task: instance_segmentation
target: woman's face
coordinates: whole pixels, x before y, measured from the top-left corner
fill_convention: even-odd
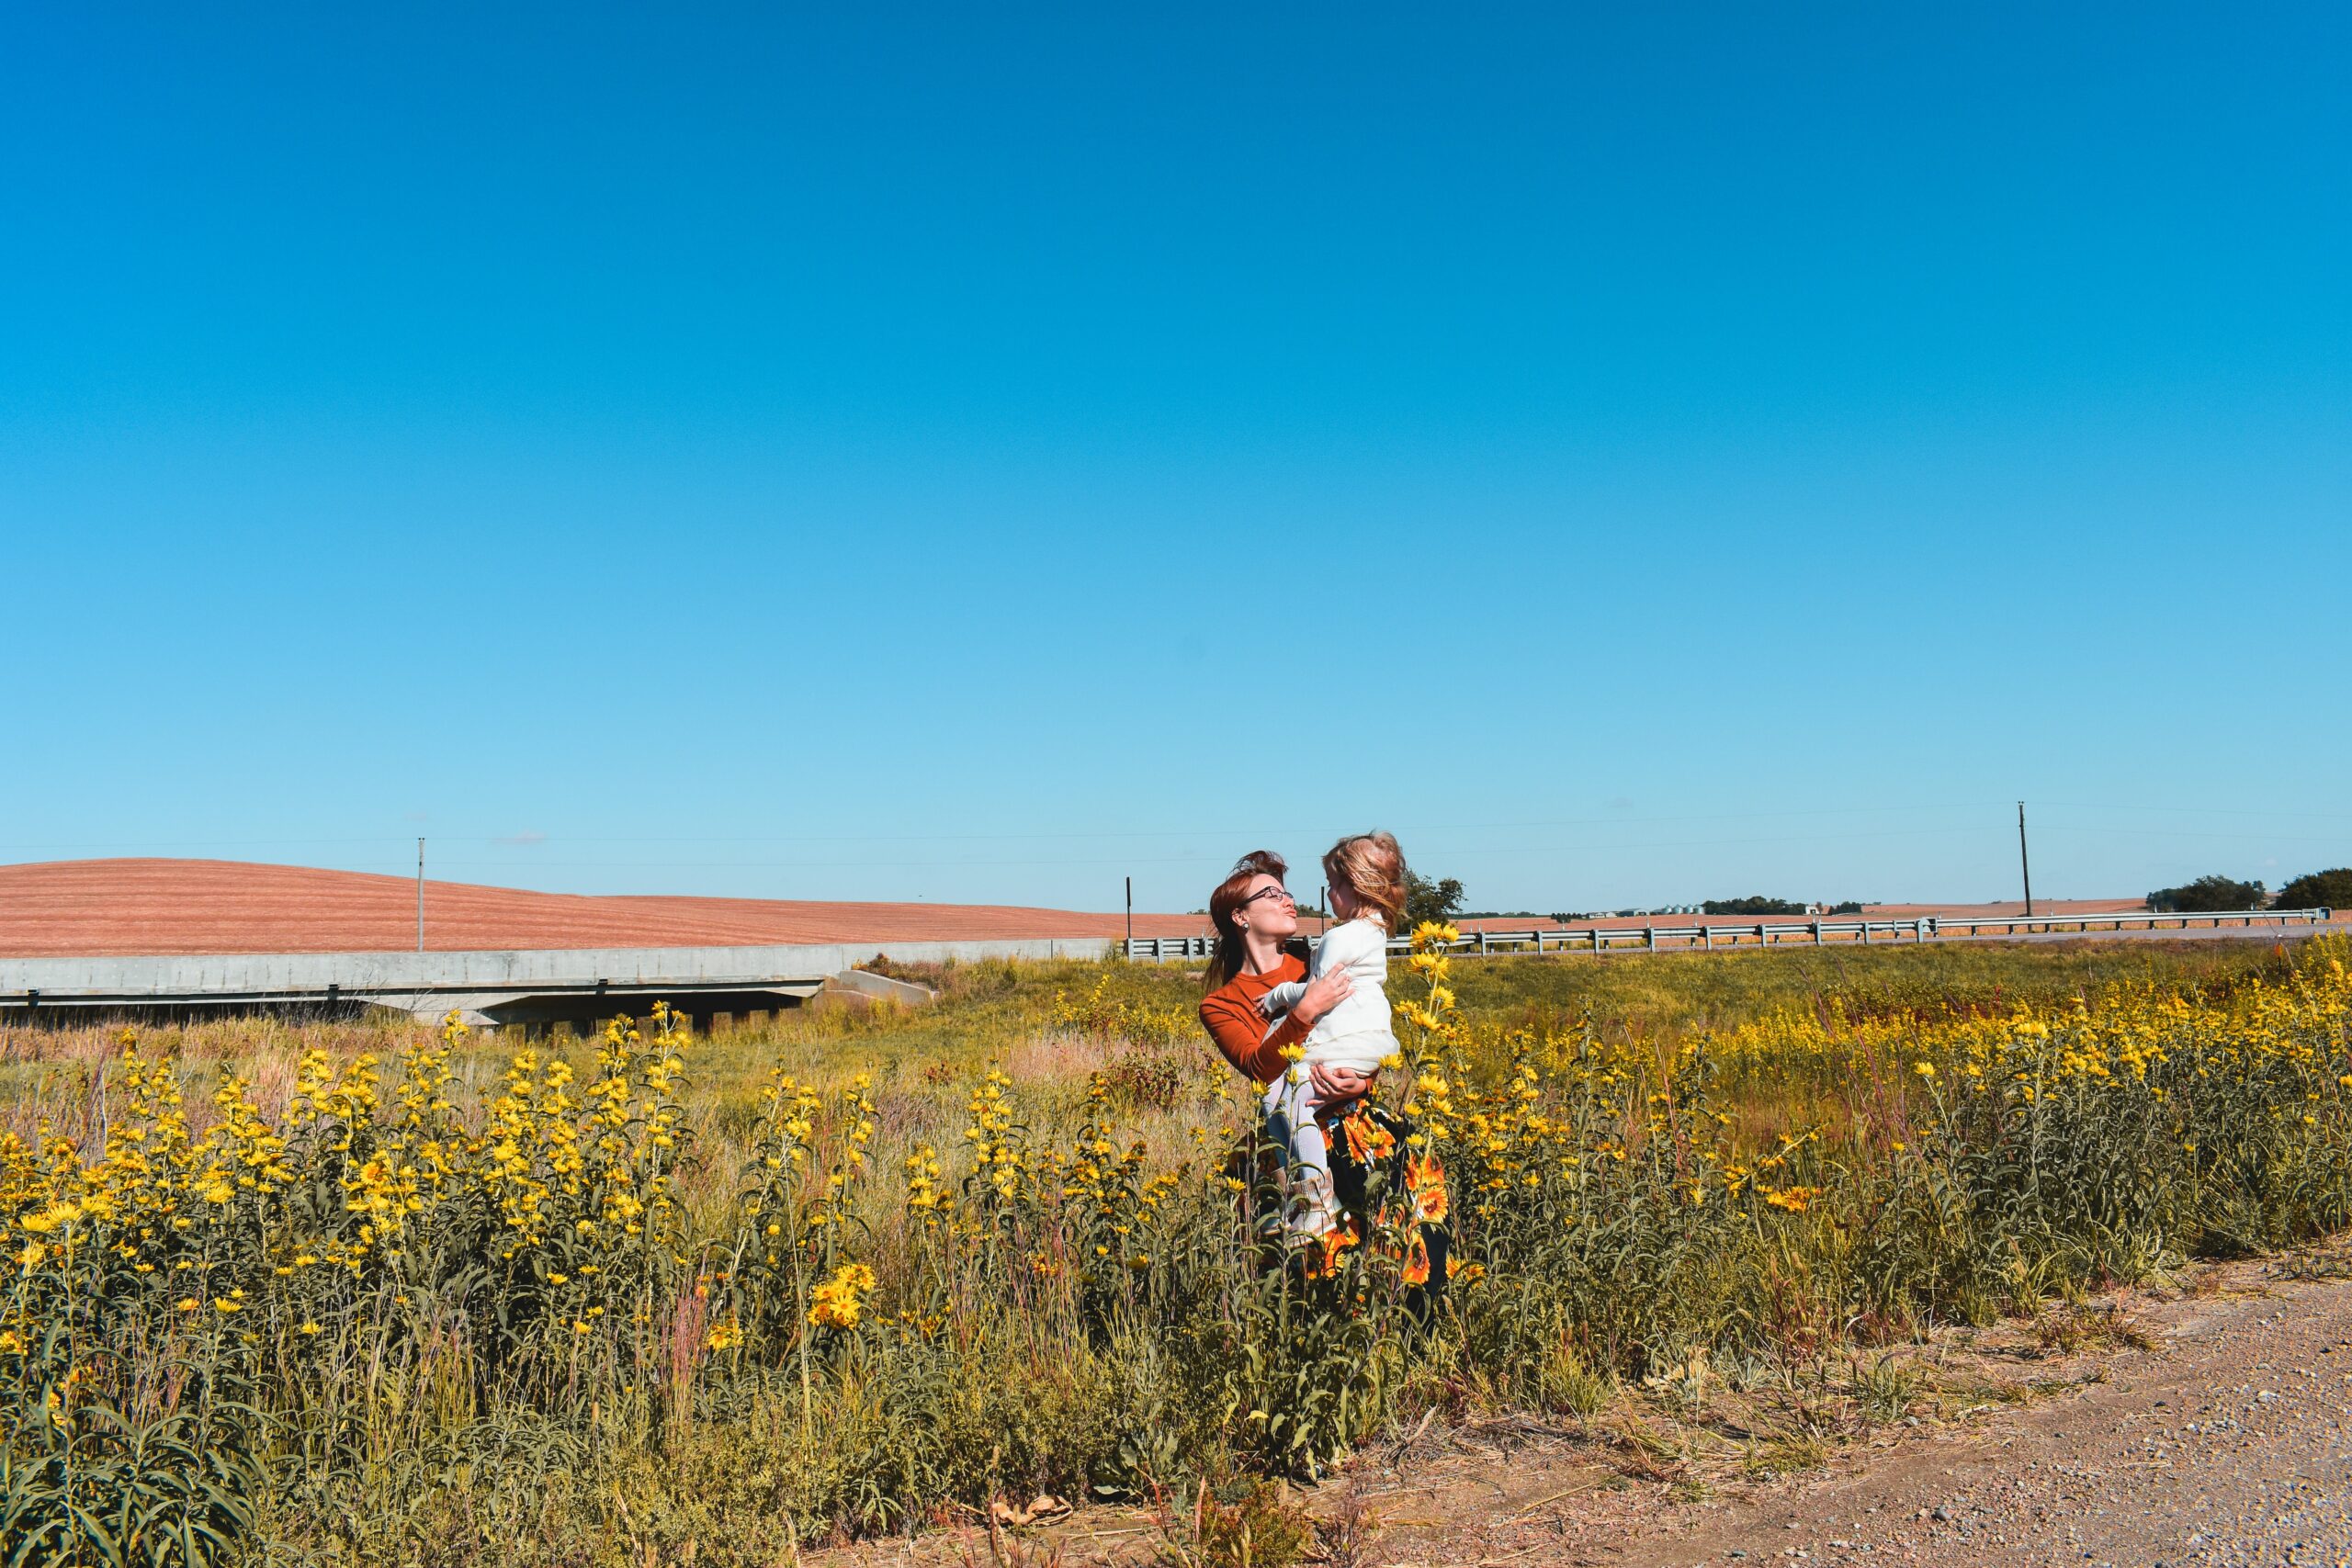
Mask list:
[[[1295,905],[1279,879],[1263,874],[1253,879],[1241,903],[1235,911],[1235,921],[1245,932],[1269,936],[1280,942],[1297,933],[1298,921]]]

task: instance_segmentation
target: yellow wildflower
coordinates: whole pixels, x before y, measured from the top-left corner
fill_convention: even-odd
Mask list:
[[[82,1217],[82,1209],[72,1201],[62,1201],[53,1202],[39,1213],[23,1217],[19,1223],[26,1231],[40,1235],[73,1224]]]
[[[841,1266],[830,1280],[814,1288],[809,1320],[813,1325],[846,1329],[855,1327],[863,1307],[863,1296],[874,1288],[876,1279],[870,1267],[859,1262]]]

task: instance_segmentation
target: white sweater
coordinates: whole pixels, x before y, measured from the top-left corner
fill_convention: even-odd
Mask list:
[[[1352,992],[1317,1021],[1304,1043],[1305,1060],[1364,1072],[1377,1071],[1383,1059],[1396,1051],[1390,1006],[1385,995],[1387,932],[1372,919],[1355,919],[1331,928],[1316,945],[1309,964],[1307,982],[1292,981],[1271,988],[1259,1005],[1271,1017],[1294,1010],[1309,982],[1343,968],[1354,980]]]

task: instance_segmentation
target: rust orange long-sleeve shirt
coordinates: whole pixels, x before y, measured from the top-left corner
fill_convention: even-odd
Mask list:
[[[1217,1047],[1233,1066],[1258,1084],[1269,1084],[1290,1066],[1283,1049],[1302,1041],[1310,1030],[1288,1017],[1269,1034],[1266,1017],[1259,1010],[1259,1000],[1276,985],[1306,978],[1306,964],[1287,953],[1280,964],[1261,974],[1241,974],[1203,999],[1198,1014]]]

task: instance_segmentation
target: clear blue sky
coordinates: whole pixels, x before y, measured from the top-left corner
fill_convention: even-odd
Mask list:
[[[1385,824],[1480,907],[1570,908],[1748,893],[1834,897],[2014,896],[2014,799],[2033,803],[2038,893],[2131,894],[2213,869],[2270,880],[2352,861],[2352,15],[2341,6],[1420,8],[1308,4],[1255,7],[16,6],[0,28],[0,670],[6,671],[0,861],[160,852],[403,870],[424,832],[441,875],[558,889],[1057,902],[1192,908],[1233,854],[1263,841],[1308,858],[1340,829]]]

